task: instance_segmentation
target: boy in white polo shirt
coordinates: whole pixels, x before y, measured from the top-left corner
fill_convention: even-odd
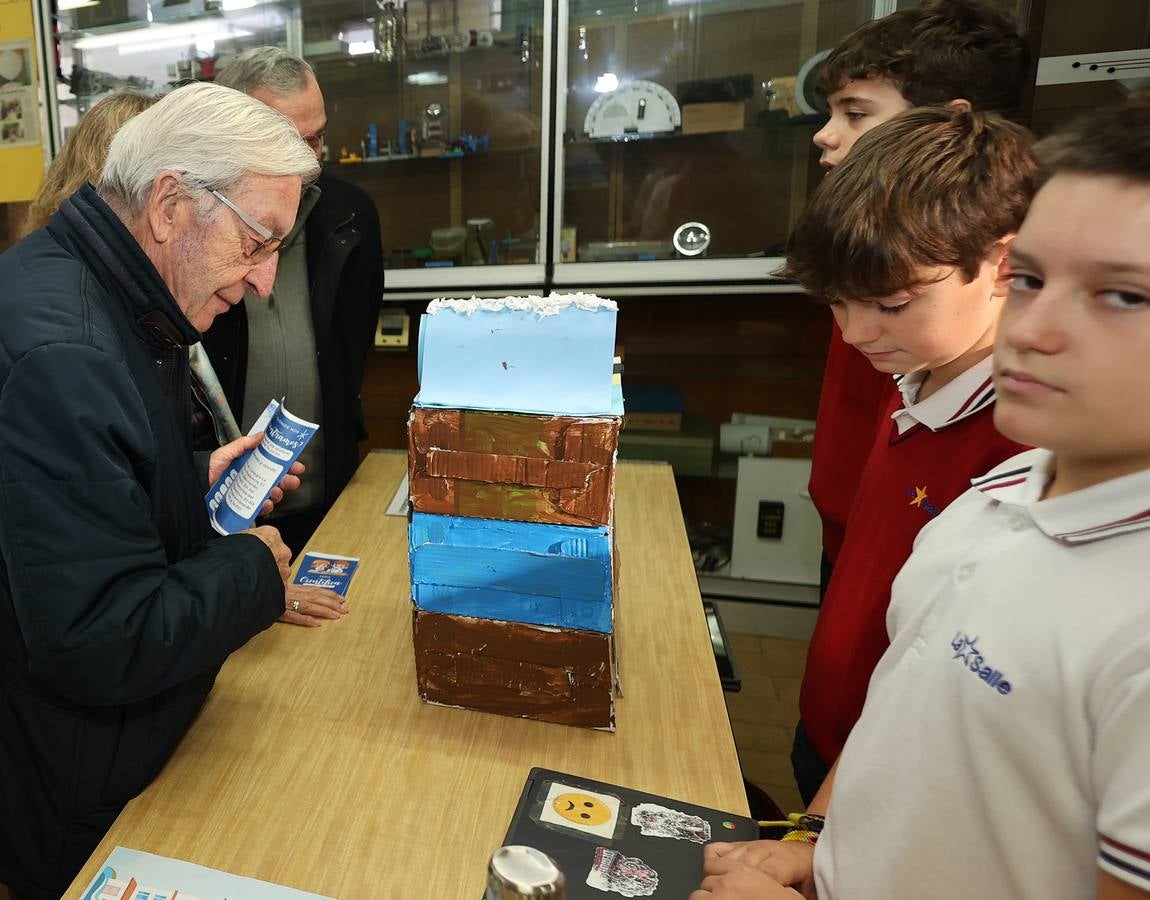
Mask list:
[[[1125,900],[1150,897],[1150,525],[1150,103],[1097,110],[1040,145],[1045,181],[1010,252],[1013,286],[1002,313],[995,348],[996,424],[1009,437],[1045,448],[1018,455],[980,479],[920,534],[915,551],[895,581],[888,621],[892,641],[872,680],[864,709],[821,799],[831,798],[826,823],[812,856],[810,846],[762,842],[708,847],[707,878],[691,900],[763,900],[797,896],[781,880],[823,900],[1013,898]]]

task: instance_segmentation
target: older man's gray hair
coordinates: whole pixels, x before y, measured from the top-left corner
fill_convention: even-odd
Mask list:
[[[216,83],[247,93],[260,88],[265,88],[278,96],[296,94],[307,87],[314,70],[308,62],[284,49],[271,46],[264,46],[247,50],[239,54],[217,74]]]
[[[172,91],[151,108],[131,119],[119,130],[112,141],[98,187],[99,193],[112,206],[134,217],[143,210],[156,178],[163,172],[178,172],[190,187],[226,191],[248,175],[297,176],[306,184],[319,175],[318,161],[288,119],[261,102],[238,91],[214,84],[197,83]]]

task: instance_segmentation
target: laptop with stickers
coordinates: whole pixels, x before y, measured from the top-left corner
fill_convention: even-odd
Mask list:
[[[703,878],[703,846],[711,842],[756,840],[759,836],[758,824],[752,819],[614,785],[540,768],[531,769],[504,843],[531,846],[553,857],[565,875],[568,900],[610,900],[614,897],[653,897],[668,900],[685,900]]]

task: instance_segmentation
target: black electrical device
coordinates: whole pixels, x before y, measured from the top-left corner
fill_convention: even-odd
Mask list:
[[[757,527],[757,537],[766,539],[781,540],[783,536],[783,532],[785,509],[785,503],[777,501],[760,501],[758,506]]]

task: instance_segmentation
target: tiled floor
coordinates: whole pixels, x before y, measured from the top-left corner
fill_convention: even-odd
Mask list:
[[[790,756],[794,727],[798,719],[798,695],[808,647],[807,641],[734,633],[728,633],[737,669],[742,681],[742,691],[725,695],[744,778],[766,791],[784,812],[801,811],[803,807],[793,778]]]

